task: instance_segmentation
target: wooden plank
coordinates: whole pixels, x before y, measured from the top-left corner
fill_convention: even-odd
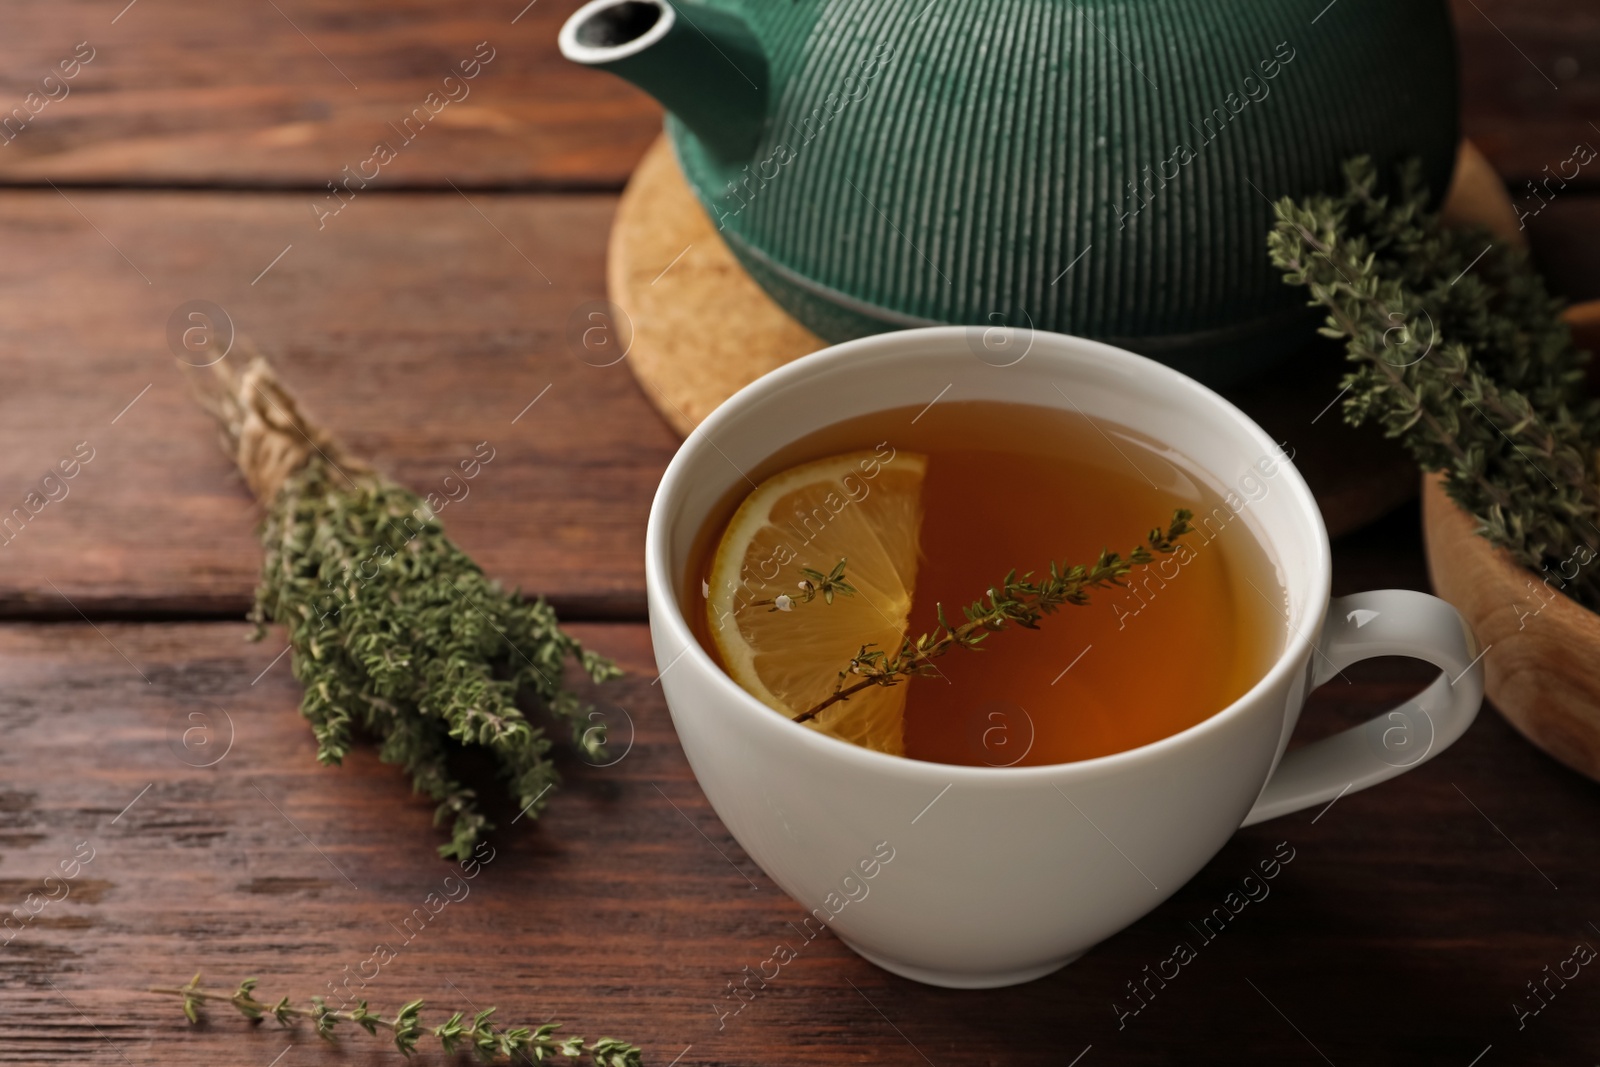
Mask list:
[[[1054,976],[1010,990],[962,992],[926,988],[879,971],[823,933],[737,1016],[717,1020],[728,982],[768,957],[806,910],[774,887],[728,835],[694,783],[658,694],[643,625],[581,626],[583,639],[619,658],[631,675],[608,695],[633,721],[634,746],[614,767],[588,768],[567,755],[568,782],[536,827],[495,796],[494,856],[460,899],[409,936],[400,926],[454,868],[435,857],[429,807],[363,749],[341,769],[319,768],[284,664],[269,668],[278,643],[246,644],[241,624],[12,624],[0,628],[0,679],[7,743],[0,751],[0,891],[9,909],[85,840],[95,851],[64,899],[51,902],[0,952],[0,1062],[267,1063],[398,1063],[375,1039],[346,1038],[347,1055],[325,1051],[303,1030],[287,1033],[216,1012],[209,1026],[188,1028],[174,1004],[139,992],[151,982],[183,982],[197,969],[218,985],[258,975],[263,992],[305,997],[360,971],[379,941],[401,949],[359,992],[386,1009],[416,995],[439,1007],[498,1004],[510,1023],[556,1017],[578,1032],[623,1035],[644,1045],[651,1065],[1069,1064],[1147,1065],[1188,1062],[1417,1064],[1470,1062],[1491,1044],[1498,1063],[1587,1062],[1600,983],[1575,979],[1520,1031],[1510,1007],[1582,942],[1600,943],[1583,903],[1600,891],[1600,791],[1523,744],[1491,711],[1450,751],[1391,784],[1241,832],[1211,864],[1151,915]],[[1309,735],[1352,723],[1413,692],[1426,672],[1381,660],[1324,689],[1308,715]],[[1270,888],[1209,943],[1191,929],[1284,841],[1295,855]],[[1119,1028],[1115,1010],[1181,940],[1198,956]],[[182,747],[181,734],[200,725],[215,748]]]
[[[338,0],[293,0],[247,5],[177,5],[107,0],[69,6],[25,0],[7,8],[7,32],[0,40],[0,113],[8,114],[37,91],[33,120],[0,150],[0,181],[39,182],[322,186],[368,158],[380,139],[398,147],[398,157],[383,166],[381,184],[572,187],[619,187],[661,125],[659,108],[619,79],[576,69],[556,51],[557,29],[582,0],[461,0],[445,5],[419,0],[356,4]],[[63,85],[39,85],[82,41],[93,58]],[[419,106],[430,119],[409,145],[395,129]],[[479,55],[492,57],[469,82],[446,85],[443,80]],[[425,106],[430,91],[449,102]]]
[[[1593,126],[1600,103],[1600,9],[1579,0],[1451,0],[1461,55],[1463,131],[1479,145],[1527,209],[1540,203],[1527,190],[1525,182],[1560,172],[1579,141],[1600,149],[1600,131]],[[1580,168],[1569,163],[1564,169],[1577,188],[1600,188],[1600,159]],[[1548,188],[1560,190],[1560,180]]]
[[[481,40],[496,52],[463,101],[447,105],[417,140],[382,170],[381,184],[619,187],[660,127],[659,108],[616,78],[574,69],[555,50],[556,31],[580,0],[464,0],[444,6],[419,0],[358,4],[333,0],[286,0],[275,5],[168,5],[110,0],[64,8],[42,0],[22,0],[7,6],[8,32],[0,42],[4,113],[21,104],[42,78],[87,40],[96,57],[0,153],[0,182],[287,185],[318,188],[368,157],[376,140],[394,137],[388,123],[402,121]],[[1575,138],[1587,138],[1600,96],[1600,15],[1579,0],[1452,0],[1462,55],[1464,125],[1506,177],[1518,185],[1569,157]],[[1592,188],[1600,181],[1586,170],[1581,180]]]
[[[453,535],[491,574],[592,616],[643,615],[642,541],[650,497],[677,440],[641,396],[625,364],[603,367],[584,362],[568,330],[592,301],[604,299],[603,251],[614,200],[608,196],[363,194],[319,231],[302,195],[44,192],[24,191],[0,201],[0,323],[0,516],[12,517],[0,580],[0,612],[36,617],[241,614],[248,604],[259,562],[254,504],[224,458],[168,344],[168,318],[185,300],[211,299],[277,363],[285,381],[350,447],[419,492],[441,492],[457,465],[485,441],[494,458],[440,515]],[[48,500],[44,476],[81,446],[92,458]]]

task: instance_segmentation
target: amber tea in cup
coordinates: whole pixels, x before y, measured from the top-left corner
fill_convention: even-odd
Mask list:
[[[888,410],[830,425],[771,455],[710,512],[691,551],[684,609],[699,642],[721,664],[706,602],[714,555],[733,514],[756,483],[799,464],[845,453],[864,453],[859,485],[908,457],[926,458],[908,635],[934,630],[940,603],[951,621],[1011,571],[1045,573],[1052,562],[1091,564],[1103,549],[1125,555],[1180,508],[1192,511],[1191,528],[1172,552],[1130,572],[1121,586],[1094,589],[1086,606],[1065,605],[1032,630],[1012,626],[986,638],[980,650],[953,649],[937,661],[937,672],[905,680],[904,755],[919,760],[980,766],[1029,766],[1083,760],[1139,747],[1194,726],[1247,693],[1283,652],[1286,631],[1284,586],[1251,527],[1249,504],[1268,488],[1265,480],[1217,487],[1177,450],[1115,424],[1055,408],[975,399]],[[788,522],[784,573],[770,580],[746,573],[752,591],[793,594],[802,566],[825,572],[839,562],[810,544],[830,513],[800,514]],[[794,607],[812,625],[826,625],[828,606],[819,601]],[[842,485],[831,499],[836,514],[867,489]]]

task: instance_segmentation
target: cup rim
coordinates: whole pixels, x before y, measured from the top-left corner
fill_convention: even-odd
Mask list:
[[[924,761],[865,748],[787,719],[744,690],[714,661],[692,632],[675,592],[668,542],[671,514],[686,469],[700,450],[714,445],[714,432],[733,422],[752,401],[785,388],[821,368],[873,354],[920,347],[926,342],[964,338],[969,326],[939,326],[892,331],[837,343],[800,357],[757,378],[721,403],[683,440],[664,473],[653,498],[646,531],[646,593],[653,645],[664,630],[684,650],[677,655],[694,661],[718,692],[781,744],[802,746],[813,755],[838,760],[864,771],[888,775],[913,775],[967,785],[997,787],[1068,777],[1095,778],[1157,760],[1229,725],[1265,694],[1285,683],[1315,644],[1306,628],[1319,633],[1331,596],[1331,547],[1321,511],[1293,461],[1285,460],[1279,468],[1314,540],[1312,566],[1316,567],[1299,618],[1287,619],[1284,646],[1276,660],[1246,692],[1196,724],[1134,748],[1081,760],[1038,765],[994,767]],[[1035,347],[1040,340],[1151,374],[1164,381],[1152,388],[1173,387],[1233,420],[1265,450],[1277,449],[1277,443],[1251,418],[1230,401],[1198,381],[1163,364],[1112,345],[1076,336],[1034,329],[1030,336]]]

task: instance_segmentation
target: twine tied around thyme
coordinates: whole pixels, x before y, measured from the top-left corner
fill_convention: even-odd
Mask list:
[[[253,494],[264,505],[270,504],[287,481],[317,455],[350,480],[375,477],[374,469],[342,447],[333,436],[304,414],[295,398],[282,386],[270,364],[244,336],[236,338],[234,346],[249,357],[242,371],[234,371],[226,359],[188,372],[200,402],[215,418],[223,437],[224,450],[233,459]]]

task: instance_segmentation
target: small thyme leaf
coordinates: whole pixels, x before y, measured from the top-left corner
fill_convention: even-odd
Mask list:
[[[981,599],[963,609],[964,622],[951,626],[942,603],[935,605],[937,628],[916,638],[905,637],[895,654],[864,644],[840,673],[834,692],[816,705],[794,716],[796,722],[806,722],[828,708],[872,686],[892,686],[916,675],[937,673],[933,660],[958,646],[975,652],[988,636],[1011,625],[1037,630],[1039,621],[1065,605],[1081,606],[1089,602],[1089,590],[1120,584],[1133,567],[1147,565],[1155,559],[1154,553],[1169,554],[1176,550],[1178,539],[1191,531],[1189,509],[1177,509],[1167,527],[1150,529],[1146,544],[1135,547],[1126,558],[1103,549],[1094,564],[1065,567],[1052,561],[1047,577],[1035,582],[1031,571],[1019,577],[1014,569]],[[844,582],[845,560],[841,559],[827,578],[835,589],[848,590]],[[807,571],[808,580],[817,572]]]
[[[492,1007],[477,1012],[471,1025],[464,1025],[462,1012],[453,1012],[445,1022],[428,1031],[419,1021],[425,1003],[421,998],[404,1004],[392,1019],[370,1010],[365,1000],[348,1010],[329,1009],[321,996],[310,997],[310,1008],[293,1007],[286,996],[270,1007],[253,996],[257,978],[245,979],[233,994],[204,990],[198,972],[188,985],[174,988],[152,987],[149,992],[182,997],[184,1013],[191,1023],[198,1024],[204,1002],[226,1002],[255,1023],[270,1012],[281,1026],[289,1027],[298,1018],[310,1019],[318,1035],[331,1039],[337,1022],[351,1022],[374,1036],[380,1028],[388,1031],[397,1049],[408,1058],[416,1049],[421,1036],[434,1036],[447,1055],[464,1045],[472,1047],[484,1063],[516,1059],[539,1063],[559,1055],[575,1060],[587,1054],[594,1067],[642,1067],[642,1049],[628,1042],[604,1037],[589,1045],[582,1037],[554,1038],[560,1023],[547,1023],[534,1030],[519,1027],[498,1032],[489,1022],[496,1009]]]

